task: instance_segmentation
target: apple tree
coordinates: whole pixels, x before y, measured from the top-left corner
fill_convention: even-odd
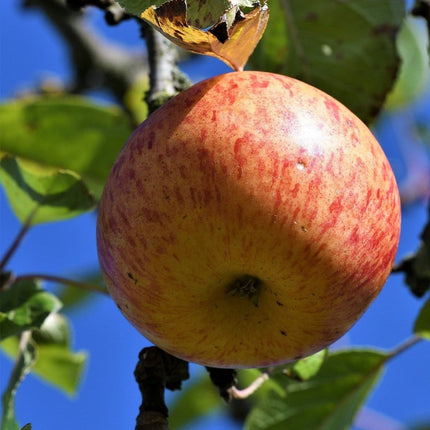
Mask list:
[[[27,94],[3,101],[0,107],[0,181],[12,210],[22,225],[0,259],[0,349],[15,363],[9,376],[2,379],[2,430],[31,429],[31,421],[22,427],[15,413],[15,396],[21,381],[30,371],[67,393],[77,393],[87,355],[73,350],[70,333],[71,324],[62,311],[70,305],[81,306],[89,295],[108,294],[106,268],[113,263],[109,249],[101,259],[105,283],[99,268],[88,276],[71,279],[63,274],[18,273],[10,263],[29,230],[42,223],[51,223],[104,209],[99,203],[116,158],[132,132],[144,121],[160,130],[171,116],[163,116],[170,101],[193,85],[181,66],[199,55],[215,57],[243,77],[249,70],[269,72],[308,83],[339,101],[371,128],[381,116],[402,110],[426,90],[429,82],[429,36],[417,30],[417,22],[424,23],[430,33],[430,3],[420,0],[406,7],[403,0],[300,1],[294,0],[240,1],[181,0],[25,0],[24,6],[42,12],[68,47],[72,77],[70,83],[44,83]],[[389,261],[388,273],[404,277],[404,285],[422,304],[409,338],[391,349],[349,347],[340,349],[322,346],[315,353],[291,359],[251,369],[239,364],[236,369],[205,362],[205,376],[189,380],[188,362],[154,345],[141,350],[133,373],[143,400],[136,408],[136,430],[178,428],[226,403],[229,412],[238,418],[245,429],[349,429],[389,363],[419,343],[430,340],[430,205],[427,223],[422,226],[419,248],[412,255],[398,255],[394,265]],[[104,15],[107,26],[122,26],[124,21],[134,21],[147,48],[144,56],[120,48],[89,33],[86,21],[89,10]],[[399,190],[404,208],[411,201],[429,199],[430,182],[425,173]],[[250,298],[250,306],[258,307],[258,278],[238,279],[228,291],[230,296]],[[106,91],[112,103],[107,105],[88,95],[93,89]],[[417,129],[422,152],[429,135],[428,123]],[[131,268],[124,276],[133,290],[140,282]],[[180,390],[167,409],[164,390]],[[166,193],[162,179],[151,184],[157,196]],[[120,190],[123,198],[122,207],[127,205],[127,195]],[[150,184],[152,172],[141,180]],[[382,207],[390,219],[390,205]],[[160,319],[174,318],[165,312]],[[162,135],[167,145],[170,136]],[[185,323],[171,320],[170,325]],[[273,106],[280,104],[272,97]]]

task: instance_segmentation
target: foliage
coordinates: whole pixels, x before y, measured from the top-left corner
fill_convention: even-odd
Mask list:
[[[87,354],[71,350],[70,322],[60,313],[61,301],[55,294],[43,288],[38,281],[43,275],[29,279],[7,271],[9,260],[18,249],[24,235],[34,224],[67,219],[94,210],[113,162],[136,122],[142,120],[147,111],[144,103],[137,103],[135,94],[122,94],[125,98],[116,106],[101,105],[89,98],[68,94],[40,94],[4,102],[0,107],[0,180],[14,212],[22,223],[22,229],[0,262],[0,337],[2,350],[15,361],[13,371],[3,389],[2,430],[16,430],[20,428],[14,413],[15,394],[22,379],[30,372],[70,395],[77,393]],[[385,99],[394,86],[395,90],[388,99],[391,108],[402,107],[415,98],[428,80],[428,55],[418,41],[412,18],[405,21],[403,0],[301,1],[270,0],[271,17],[267,29],[249,62],[249,67],[287,74],[309,82],[338,98],[367,122],[373,121],[384,105]],[[378,381],[389,361],[421,339],[430,340],[430,302],[428,298],[414,324],[414,337],[398,349],[383,352],[371,349],[353,349],[337,352],[322,352],[291,364],[272,369],[240,371],[238,380],[247,385],[263,376],[262,385],[249,400],[249,411],[244,425],[247,430],[308,428],[335,430],[349,428],[357,412]],[[206,375],[186,386],[171,408],[171,428],[178,428],[222,406]],[[404,259],[395,270],[406,273],[406,282],[417,296],[428,296],[430,265],[429,239],[430,229],[428,223],[421,236],[422,244],[415,254]],[[188,2],[186,26],[196,26],[202,32],[219,23],[227,11],[240,7],[240,13],[248,13],[255,5],[251,2],[218,2],[197,0]],[[65,303],[79,305],[83,295],[73,293],[73,288],[81,287],[102,292],[98,271],[88,283],[55,278],[60,283],[69,285],[63,297]],[[121,0],[121,4],[137,16],[152,6],[153,2]],[[95,4],[101,8],[116,7],[113,3],[81,0],[80,5]],[[134,80],[128,87],[137,88],[148,87],[146,78],[143,84]],[[235,62],[236,49],[229,49],[229,63]],[[158,75],[153,69],[149,80],[153,85]],[[397,81],[400,65],[399,54],[404,61]],[[160,7],[164,2],[159,0],[155,6]]]
[[[0,340],[3,340],[11,336],[19,334],[24,331],[35,328],[40,328],[44,321],[51,312],[56,312],[60,307],[59,300],[53,295],[44,291],[35,283],[31,281],[22,281],[20,282],[15,282],[14,287],[3,292],[0,297]]]
[[[418,336],[422,337],[430,341],[430,298],[425,304],[419,314],[414,325],[414,333]]]
[[[128,137],[132,129],[128,116],[117,107],[107,107],[98,105],[86,98],[66,95],[44,95],[8,101],[0,105],[0,124],[2,147],[2,152],[36,163],[41,177],[43,173],[47,175],[55,172],[72,175],[76,178],[81,178],[87,187],[95,196],[99,196],[109,172],[118,152]],[[36,178],[31,178],[28,183],[32,186]],[[14,176],[19,177],[16,171]]]
[[[252,67],[288,75],[312,84],[330,94],[342,102],[367,123],[372,121],[381,108],[385,98],[394,83],[399,62],[394,41],[401,25],[404,13],[402,0],[390,0],[370,1],[354,0],[346,2],[323,2],[316,0],[302,2],[298,0],[283,1],[275,0],[270,4],[272,18],[269,22],[267,29],[251,60]]]
[[[402,60],[397,78],[394,86],[387,98],[385,105],[386,108],[397,109],[407,105],[409,101],[415,98],[425,90],[425,87],[429,80],[429,72],[427,67],[428,57],[424,39],[421,35],[422,31],[417,27],[415,18],[407,17],[404,22],[397,38],[397,46],[398,52]]]
[[[326,359],[317,373],[305,381],[290,380],[283,373],[271,378],[280,386],[275,390],[270,390],[251,412],[247,419],[245,429],[250,430],[311,428],[320,430],[348,429],[358,409],[371,389],[377,381],[383,368],[387,355],[376,351],[352,350],[330,354]]]

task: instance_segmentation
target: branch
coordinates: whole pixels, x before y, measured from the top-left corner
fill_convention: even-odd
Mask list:
[[[164,36],[153,27],[142,21],[141,26],[142,35],[146,40],[148,55],[149,68],[150,88],[145,97],[149,112],[151,113],[181,91],[190,86],[188,78],[181,72],[177,66],[178,58],[179,60],[178,48]]]
[[[146,62],[144,55],[131,53],[103,39],[92,29],[88,27],[83,13],[66,7],[61,0],[23,0],[24,7],[37,9],[41,11],[62,37],[68,47],[74,73],[74,80],[70,88],[70,92],[79,93],[96,88],[106,88],[112,93],[118,103],[123,104],[123,96],[137,77],[147,72]],[[112,8],[117,6],[107,4]]]
[[[94,6],[100,9],[105,11],[105,18],[106,22],[110,25],[115,25],[125,20],[132,18],[132,15],[128,14],[125,9],[120,6],[115,0],[66,0],[66,5],[70,8],[76,11],[80,11],[82,9],[87,6]]]
[[[206,367],[212,382],[219,390],[220,395],[226,402],[230,402],[233,399],[232,390],[237,384],[237,371],[233,369],[216,368],[212,367]]]
[[[172,390],[180,389],[182,381],[189,379],[188,362],[182,360],[173,356],[154,346],[142,349],[139,355],[139,360],[134,373],[137,382],[142,396],[142,401],[136,421],[136,430],[168,430],[168,410],[164,398],[164,392],[165,388]]]

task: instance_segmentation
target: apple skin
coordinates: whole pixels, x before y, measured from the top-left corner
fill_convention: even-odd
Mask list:
[[[313,87],[288,77],[264,72],[230,72],[198,83],[166,103],[137,128],[120,153],[104,189],[98,217],[97,240],[101,269],[110,294],[128,320],[149,340],[168,353],[189,361],[213,367],[244,368],[274,365],[304,357],[328,346],[350,329],[381,290],[390,272],[397,249],[400,230],[400,199],[393,172],[380,146],[365,124],[335,99]],[[256,289],[243,287],[248,275],[257,279]]]

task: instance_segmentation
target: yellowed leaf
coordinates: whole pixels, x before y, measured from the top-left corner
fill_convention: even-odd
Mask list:
[[[218,23],[207,30],[199,29],[188,24],[187,19],[187,9],[186,0],[170,0],[157,7],[151,6],[142,13],[141,18],[148,22],[175,44],[191,52],[216,57],[223,61],[235,70],[243,70],[244,66],[261,38],[266,27],[269,16],[269,10],[266,4],[257,6],[250,12],[246,14],[237,9],[233,23],[227,23],[226,16],[232,11],[227,11],[220,19]]]

